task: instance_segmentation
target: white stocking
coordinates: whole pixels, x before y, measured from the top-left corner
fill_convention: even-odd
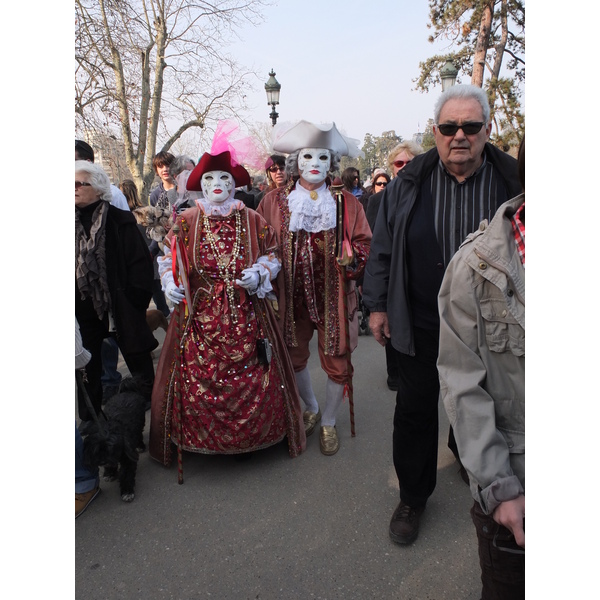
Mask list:
[[[300,396],[306,406],[306,409],[316,414],[319,410],[319,406],[313,391],[310,374],[307,366],[301,371],[295,373],[296,382]]]
[[[336,415],[339,407],[342,402],[343,398],[344,385],[336,383],[328,378],[326,385],[326,406],[322,416],[321,426],[334,426],[336,422]]]

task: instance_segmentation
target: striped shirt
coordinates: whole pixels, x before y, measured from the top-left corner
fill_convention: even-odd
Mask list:
[[[517,248],[523,267],[525,267],[525,222],[524,224],[525,216],[525,203],[523,203],[515,213],[511,219],[511,224],[512,224],[515,237],[515,241]]]
[[[460,184],[445,168],[440,160],[431,177],[431,190],[435,220],[435,231],[443,256],[444,266],[447,267],[451,259],[467,235],[477,230],[481,221],[485,219],[491,221],[499,206],[507,200],[505,187],[492,164],[488,162],[484,153],[483,163],[476,172]]]

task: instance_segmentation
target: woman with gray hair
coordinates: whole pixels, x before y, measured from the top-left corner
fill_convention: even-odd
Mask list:
[[[387,166],[393,177],[397,176],[398,171],[402,170],[414,157],[423,153],[424,151],[420,144],[411,140],[401,142],[392,149],[388,155],[387,162]]]
[[[399,142],[388,154],[387,163],[388,168],[394,178],[417,155],[423,154],[424,150],[417,142],[410,140]],[[399,364],[398,352],[392,345],[388,338],[385,347],[386,356],[387,386],[392,391],[398,391]],[[369,199],[366,210],[366,216],[372,231],[375,229],[375,224],[380,204],[387,185],[376,189],[375,192]]]
[[[75,313],[79,323],[84,347],[90,351],[92,357],[86,367],[87,378],[86,389],[96,415],[100,411],[102,400],[102,367],[101,348],[103,339],[110,337],[115,338],[131,374],[139,379],[141,391],[149,402],[154,376],[151,352],[158,344],[146,322],[146,312],[152,293],[153,270],[151,257],[132,213],[118,209],[110,204],[112,197],[109,178],[99,165],[86,161],[75,161]],[[79,417],[84,422],[93,420],[93,416],[83,399],[79,397]]]

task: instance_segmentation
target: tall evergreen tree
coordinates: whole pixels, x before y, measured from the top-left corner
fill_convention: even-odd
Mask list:
[[[470,77],[470,83],[486,89],[489,97],[494,128],[492,141],[505,149],[520,142],[523,134],[524,120],[520,102],[525,76],[525,8],[523,0],[429,0],[430,20],[428,26],[433,32],[429,38],[429,42],[448,40],[451,51],[445,54],[436,55],[420,63],[420,77],[415,80],[417,89],[427,92],[431,86],[440,83],[440,70],[449,58],[461,73]],[[502,66],[510,73],[501,77]]]

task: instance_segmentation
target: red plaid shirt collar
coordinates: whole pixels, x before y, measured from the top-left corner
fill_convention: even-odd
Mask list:
[[[521,261],[525,268],[525,226],[524,219],[525,203],[523,203],[511,218],[511,222],[514,232],[515,240]]]

